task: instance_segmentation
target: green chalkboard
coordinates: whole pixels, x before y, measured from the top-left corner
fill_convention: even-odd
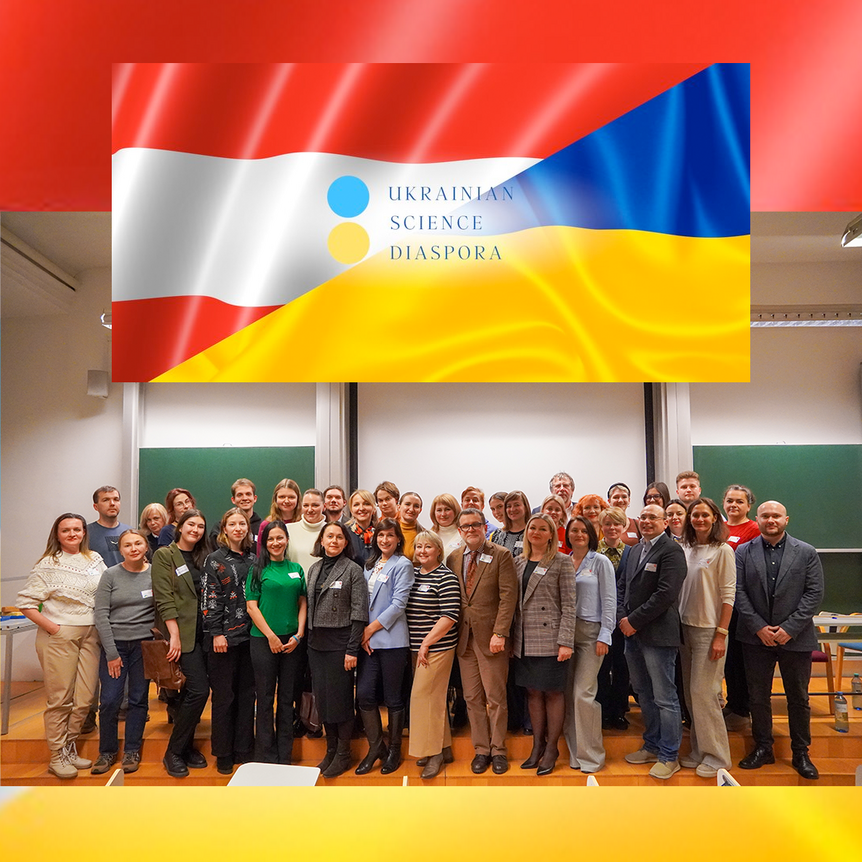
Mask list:
[[[157,448],[140,450],[139,469],[139,499],[141,508],[151,502],[164,503],[166,492],[175,487],[183,487],[191,491],[210,526],[231,506],[230,487],[240,477],[251,479],[255,483],[258,499],[255,509],[262,518],[267,518],[274,487],[282,478],[293,478],[303,490],[314,486],[314,447],[275,447],[257,448],[221,447],[217,448]]]
[[[798,445],[794,446],[694,446],[694,469],[699,473],[704,494],[719,502],[724,489],[731,484],[742,484],[750,487],[759,503],[773,498],[785,505],[790,517],[788,533],[821,549],[841,549],[862,548],[862,452],[861,445]],[[847,613],[862,610],[862,553],[820,553],[825,579],[825,591],[821,607],[832,612]]]
[[[862,460],[862,445],[787,445],[780,446],[698,446],[693,448],[694,468],[700,475],[704,494],[719,502],[723,490],[730,484],[737,483],[750,487],[758,501],[777,500],[786,506],[791,520],[787,529],[790,534],[819,548],[862,548]]]

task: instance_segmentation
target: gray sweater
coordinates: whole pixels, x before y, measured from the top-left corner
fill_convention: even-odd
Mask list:
[[[121,563],[106,570],[102,575],[95,597],[95,624],[108,661],[116,660],[119,656],[114,640],[126,641],[143,640],[151,637],[150,629],[155,625],[155,615],[150,565],[143,572],[131,572],[125,569]]]

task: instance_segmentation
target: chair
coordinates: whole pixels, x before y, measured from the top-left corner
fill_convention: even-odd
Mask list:
[[[250,762],[240,765],[231,778],[227,786],[275,786],[310,787],[315,785],[320,773],[320,769],[316,767],[310,767],[279,764]]]
[[[730,786],[738,787],[740,785],[727,770],[723,768],[719,768],[717,772],[717,786],[721,787]]]
[[[830,641],[819,645],[822,649],[812,650],[812,663],[825,663],[827,672],[827,689],[829,693],[828,702],[829,713],[834,715],[834,696],[836,691],[832,659],[832,647]],[[822,625],[817,628],[824,633],[839,633],[847,630],[846,626],[842,627],[831,625]],[[833,612],[824,611],[819,612],[824,615],[829,615]]]
[[[116,786],[124,786],[124,773],[122,768],[117,768],[110,777],[105,786],[109,787]]]
[[[862,656],[862,643],[858,642],[837,643],[837,690],[843,691],[843,668],[845,652],[848,651],[853,655]],[[847,631],[849,626],[840,628],[839,631]],[[862,614],[854,613],[850,616],[858,616],[862,617]],[[862,625],[862,619],[860,619],[860,625]]]

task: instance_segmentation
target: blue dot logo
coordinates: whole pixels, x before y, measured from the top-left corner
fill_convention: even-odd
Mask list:
[[[327,193],[327,201],[330,208],[335,214],[343,218],[353,218],[359,215],[367,208],[369,201],[369,190],[365,183],[360,179],[354,176],[342,176],[331,184]]]

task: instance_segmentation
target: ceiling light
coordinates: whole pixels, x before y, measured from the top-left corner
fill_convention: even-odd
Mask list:
[[[841,241],[842,247],[857,247],[862,246],[862,213],[848,223]]]

